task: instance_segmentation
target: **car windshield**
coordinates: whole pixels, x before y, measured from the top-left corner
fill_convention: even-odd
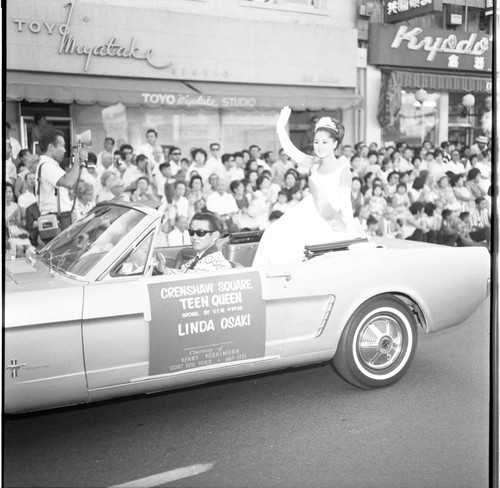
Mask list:
[[[80,276],[84,276],[132,229],[144,218],[145,214],[133,208],[117,206],[97,206],[84,217],[60,234],[40,251],[40,257],[52,267],[62,272]]]

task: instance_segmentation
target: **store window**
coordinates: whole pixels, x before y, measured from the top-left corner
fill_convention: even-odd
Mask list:
[[[401,91],[401,108],[399,114],[399,136],[396,140],[405,142],[411,146],[418,146],[422,145],[423,141],[428,140],[436,146],[438,143],[439,133],[438,126],[440,114],[440,99],[441,95],[438,93],[429,93],[425,92],[425,97],[417,95],[416,92]]]
[[[146,142],[146,133],[148,129],[155,129],[158,134],[158,145],[175,145],[181,147],[183,155],[188,157],[190,149],[197,147],[208,148],[209,143],[219,141],[220,135],[220,126],[219,113],[215,111],[201,110],[197,111],[188,110],[151,109],[144,107],[129,107],[121,104],[105,107],[97,105],[77,105],[74,109],[76,130],[80,132],[88,129],[92,130],[92,151],[97,153],[103,150],[105,137],[111,137],[115,140],[117,148],[124,143],[130,143],[134,148]]]
[[[145,143],[147,130],[153,128],[158,132],[158,144],[163,145],[174,145],[181,148],[183,157],[190,157],[191,148],[201,147],[208,151],[209,143],[219,142],[223,152],[235,152],[247,147],[251,144],[257,144],[264,150],[276,150],[276,138],[275,127],[277,110],[242,111],[149,109],[145,107],[128,107],[122,104],[106,107],[95,105],[78,105],[74,107],[75,129],[78,133],[90,129],[92,133],[92,151],[97,153],[103,150],[105,136],[114,137],[117,147],[126,142],[135,147]]]
[[[491,137],[491,104],[492,100],[490,95],[483,93],[469,93],[461,92],[459,93],[450,93],[449,98],[449,121],[448,119],[449,132],[448,139],[451,141],[456,141],[469,146],[473,144],[477,136],[484,135]]]
[[[221,139],[223,152],[232,152],[239,151],[253,144],[257,144],[262,149],[262,153],[269,150],[277,152],[276,121],[278,110],[262,110],[249,112],[239,111],[232,111],[222,112],[221,119]]]
[[[43,103],[36,103],[23,101],[20,108],[21,112],[21,146],[28,149],[33,152],[39,152],[38,144],[33,135],[33,129],[35,125],[35,115],[41,115],[45,116],[48,125],[63,132],[67,150],[67,156],[69,156],[69,152],[72,144],[71,143],[74,134],[72,124],[71,109],[71,105],[67,104],[59,104],[51,102]]]

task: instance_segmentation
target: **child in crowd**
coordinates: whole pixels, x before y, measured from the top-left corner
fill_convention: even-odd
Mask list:
[[[457,228],[455,222],[455,218],[452,210],[445,208],[447,209],[442,210],[442,224],[440,233],[442,238],[442,244],[449,246],[457,246],[457,241],[459,236],[457,232]]]
[[[303,197],[302,191],[298,188],[296,188],[294,192],[292,194],[292,198],[288,203],[290,207],[293,207],[302,201]]]
[[[280,211],[284,213],[290,208],[289,204],[288,203],[287,193],[285,191],[281,190],[278,193],[278,197],[277,202],[273,204],[272,209],[272,211]]]
[[[457,200],[452,188],[450,187],[448,175],[443,175],[437,180],[437,184],[434,190],[436,197],[436,204],[439,210],[448,209],[454,210],[456,211],[461,209],[461,204]]]
[[[436,211],[437,209],[436,205],[432,202],[428,202],[424,204],[424,218],[428,229],[433,232],[436,237],[436,243],[441,244],[442,242],[440,231],[442,226],[442,217],[440,213]]]
[[[384,198],[384,193],[383,189],[381,185],[374,185],[373,190],[373,195],[369,198],[368,202],[371,215],[375,216],[379,221],[382,217],[385,209],[387,205],[387,201],[385,197]]]
[[[367,218],[366,225],[367,225],[366,234],[369,236],[374,236],[379,235],[379,230],[380,226],[379,221],[375,216],[371,215]]]
[[[395,171],[393,171],[387,175],[387,183],[385,186],[385,192],[386,196],[388,199],[392,199],[393,195],[395,194],[400,180],[400,176],[399,172]]]
[[[21,212],[19,205],[16,203],[14,193],[14,185],[8,182],[5,185],[5,222],[7,234],[7,243],[10,249],[10,254],[9,252],[10,258],[23,257],[29,254],[32,250],[32,246],[29,237],[28,231],[22,227]]]
[[[370,150],[372,151],[369,151],[367,156],[368,160],[368,165],[366,169],[365,174],[369,172],[371,172],[377,176],[379,176],[382,172],[381,166],[379,164],[379,156],[377,151]]]
[[[408,218],[410,215],[409,208],[411,204],[410,197],[409,197],[406,184],[400,181],[397,186],[396,192],[393,196],[390,204],[394,211],[394,218]]]
[[[363,204],[360,208],[357,214],[354,214],[354,220],[357,230],[361,233],[366,233],[367,229],[367,221],[370,214],[370,208],[368,204]]]
[[[469,188],[465,184],[466,178],[466,174],[460,174],[454,176],[450,181],[453,192],[457,201],[461,206],[462,213],[463,212],[471,211],[474,207],[474,198]]]
[[[388,205],[385,210],[381,223],[381,227],[380,232],[383,236],[391,238],[402,238],[402,223],[403,219],[396,218],[394,209]]]
[[[487,247],[487,241],[480,242],[476,242],[471,238],[470,233],[472,230],[472,224],[470,216],[470,212],[466,211],[460,213],[456,223],[458,236],[457,245],[461,247],[482,246]]]

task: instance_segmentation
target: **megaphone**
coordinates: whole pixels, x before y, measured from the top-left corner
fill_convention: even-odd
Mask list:
[[[79,151],[81,150],[83,145],[91,146],[92,145],[91,136],[91,130],[87,130],[82,133],[76,135],[77,146]]]

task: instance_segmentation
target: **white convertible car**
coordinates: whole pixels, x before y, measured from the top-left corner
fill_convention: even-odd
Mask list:
[[[53,408],[175,388],[302,365],[331,361],[338,374],[351,384],[367,389],[390,385],[403,376],[416,352],[419,326],[427,334],[461,323],[485,300],[489,291],[490,256],[485,248],[455,248],[391,239],[374,239],[369,243],[354,241],[307,248],[302,262],[251,267],[259,241],[258,232],[236,234],[221,241],[221,248],[235,268],[222,272],[155,275],[158,253],[162,253],[170,267],[178,265],[180,247],[158,248],[154,244],[163,213],[153,204],[98,204],[91,213],[60,234],[34,258],[6,261],[4,359],[4,412],[9,414]]]

